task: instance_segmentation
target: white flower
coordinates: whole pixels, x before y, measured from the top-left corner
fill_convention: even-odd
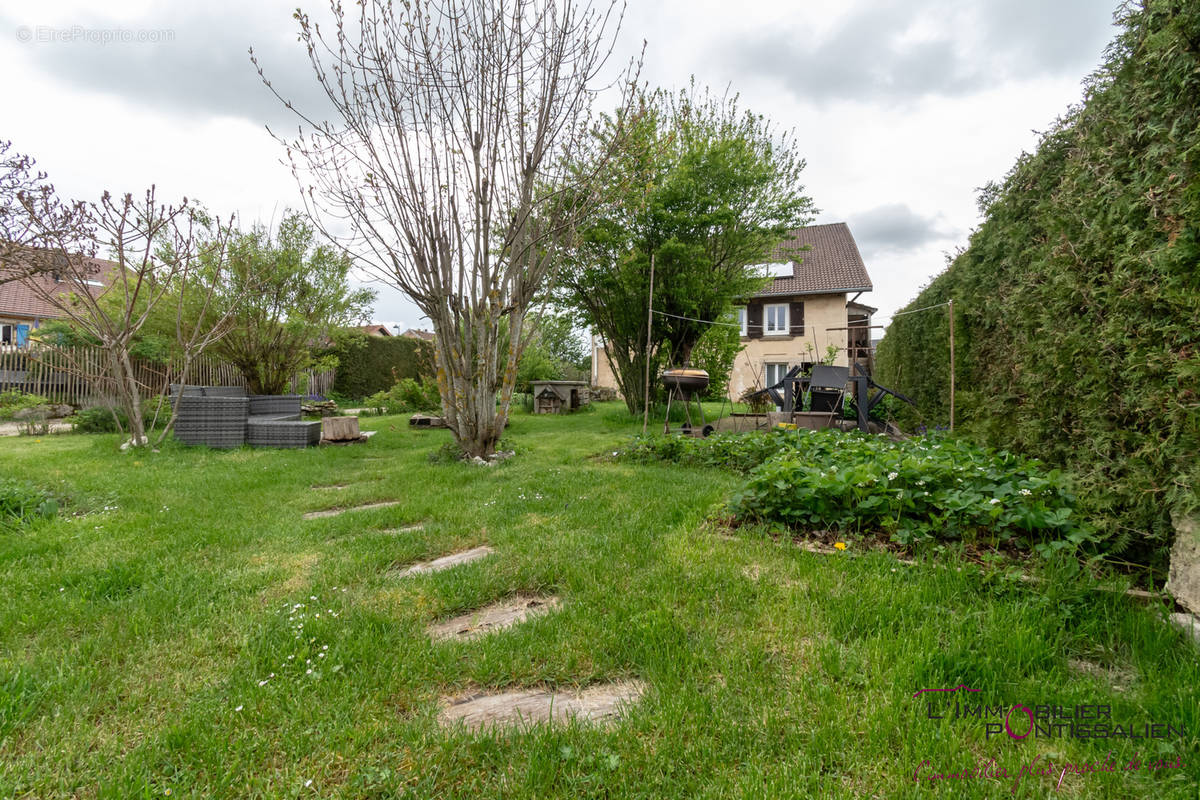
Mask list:
[[[242,711],[244,706],[240,705],[235,708],[235,712],[238,712]]]
[[[998,498],[993,498],[989,500],[989,503],[993,505],[1001,503],[1001,500]]]
[[[893,480],[897,478],[898,476],[898,472],[890,472],[887,476],[889,480]]]
[[[918,486],[923,486],[925,485],[925,481],[923,480],[919,480],[916,482]]]
[[[306,788],[311,786],[314,780],[310,779],[304,784]]]
[[[306,674],[312,675],[313,671],[310,667],[308,670],[307,668]]]
[[[1023,496],[1029,496],[1032,494],[1031,490],[1027,489],[1021,489],[1019,493]]]

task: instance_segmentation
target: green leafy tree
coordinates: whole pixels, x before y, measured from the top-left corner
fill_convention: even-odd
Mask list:
[[[710,326],[702,335],[693,349],[691,359],[693,365],[703,369],[709,374],[710,382],[705,395],[707,399],[718,400],[726,397],[734,360],[742,348],[740,333],[733,315],[729,314],[722,320],[730,324]]]
[[[621,129],[628,142],[598,177],[608,202],[579,229],[577,243],[560,273],[561,301],[578,312],[583,323],[601,333],[621,392],[631,413],[641,409],[647,359],[654,374],[666,363],[685,364],[693,360],[693,351],[710,326],[698,320],[716,320],[729,311],[733,299],[757,292],[763,280],[746,269],[747,265],[762,263],[788,230],[808,223],[814,210],[798,179],[804,166],[790,135],[779,135],[764,117],[738,109],[736,98],[698,94],[694,86],[673,96],[660,91],[644,94],[636,111],[623,120],[618,114],[599,127],[594,135],[605,140]],[[654,316],[647,347],[647,313],[651,257],[654,262]]]
[[[326,346],[339,330],[367,316],[376,293],[366,289],[351,289],[348,279],[351,263],[349,257],[328,245],[316,244],[314,230],[299,213],[286,213],[274,237],[263,225],[234,236],[216,305],[233,304],[231,329],[211,347],[211,353],[232,363],[243,374],[249,391],[256,394],[284,394],[296,372],[316,365],[315,351]]]

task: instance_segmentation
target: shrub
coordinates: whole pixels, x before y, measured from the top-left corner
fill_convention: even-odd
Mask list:
[[[18,390],[7,390],[0,393],[0,420],[12,420],[18,412],[28,408],[34,408],[45,405],[49,405],[52,401],[38,395],[24,393]]]
[[[374,394],[364,400],[364,404],[374,412],[380,414],[395,414],[417,412],[426,412],[433,413],[441,410],[440,395],[436,382],[428,378],[423,378],[419,381],[411,378],[402,378],[387,391]]]
[[[748,481],[730,502],[730,511],[740,519],[779,522],[799,528],[861,532],[884,531],[895,541],[906,545],[929,539],[962,539],[1009,543],[1047,554],[1090,539],[1090,530],[1077,520],[1074,498],[1062,473],[1044,469],[1038,461],[936,434],[895,442],[884,437],[829,431],[776,431],[765,434],[718,434],[703,440],[684,437],[641,437],[625,450],[624,458],[718,467],[748,475]]]
[[[117,423],[111,408],[97,406],[81,409],[66,420],[72,425],[73,433],[113,433],[118,432]],[[121,420],[121,424],[128,430],[126,414],[118,408],[117,413]]]
[[[325,353],[335,356],[338,364],[332,392],[347,398],[366,398],[382,392],[387,393],[398,380],[430,377],[433,373],[433,349],[431,344],[422,340],[406,337],[369,337],[357,334]]]
[[[58,502],[50,493],[24,482],[0,478],[0,530],[13,530],[30,525],[41,519],[48,519],[54,517],[58,510]]]

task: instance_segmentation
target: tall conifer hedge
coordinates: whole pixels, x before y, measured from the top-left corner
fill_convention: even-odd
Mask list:
[[[1200,479],[1200,149],[1200,4],[1175,0],[1149,0],[1142,6],[1127,5],[1117,12],[1122,31],[1108,49],[1104,65],[1087,80],[1084,102],[1054,124],[1032,155],[1024,155],[1000,184],[987,186],[980,199],[985,219],[961,254],[910,305],[911,309],[955,299],[958,402],[957,415],[963,432],[985,443],[1013,448],[1069,468],[1077,475],[1086,508],[1102,531],[1108,549],[1128,560],[1161,567],[1172,536],[1171,515],[1195,513]],[[880,346],[877,364],[881,382],[915,397],[927,422],[944,424],[948,416],[947,317],[943,310],[897,317]]]

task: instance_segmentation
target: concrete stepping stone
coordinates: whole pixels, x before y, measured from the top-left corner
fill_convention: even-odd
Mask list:
[[[303,519],[307,520],[331,517],[350,512],[376,509],[399,505],[401,501],[383,501],[356,506],[336,508],[309,512],[303,515]]]
[[[607,723],[617,720],[626,706],[637,701],[645,691],[645,683],[635,680],[592,686],[577,692],[536,689],[497,694],[475,695],[445,701],[438,720],[444,726],[450,727],[460,724],[473,731],[529,725],[573,719],[585,722]]]
[[[426,562],[420,562],[400,570],[395,573],[397,577],[402,577],[439,571],[447,569],[487,557],[495,551],[491,547],[484,545],[467,550],[451,554]]]
[[[546,614],[560,605],[557,597],[517,596],[430,626],[427,630],[431,638],[438,640],[469,640],[511,627],[532,618]]]
[[[417,532],[422,530],[426,527],[424,523],[417,523],[396,528],[380,529],[377,531],[378,533],[394,535],[400,534]]]

